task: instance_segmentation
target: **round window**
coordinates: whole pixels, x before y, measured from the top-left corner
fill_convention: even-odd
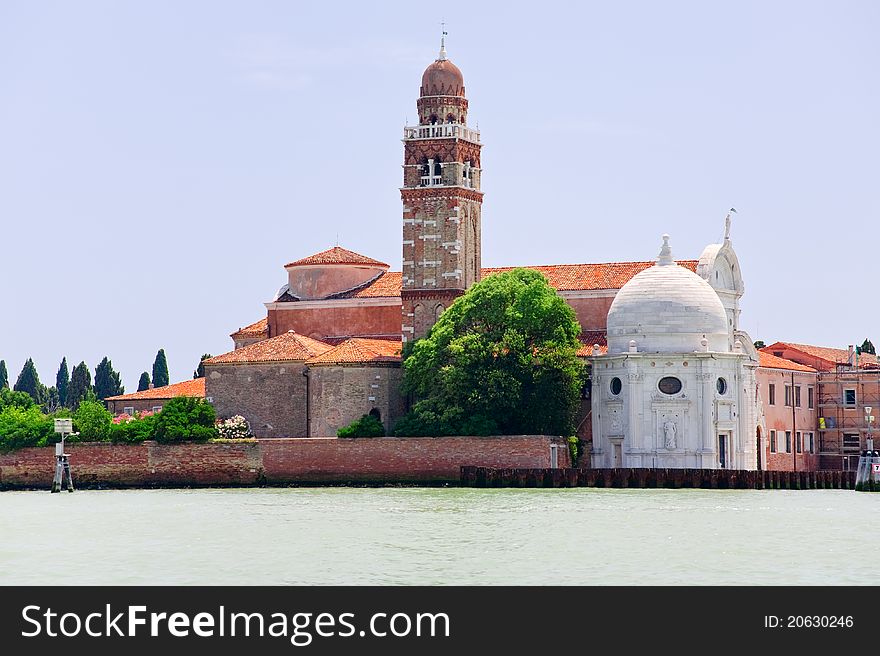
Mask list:
[[[616,396],[620,394],[622,390],[622,381],[616,377],[611,380],[610,386],[610,390],[612,394]]]
[[[716,383],[716,387],[719,394],[722,395],[726,394],[728,387],[726,380],[723,378],[718,378]]]
[[[669,376],[661,378],[658,384],[659,390],[665,394],[672,395],[679,393],[682,388],[682,382],[678,378]]]

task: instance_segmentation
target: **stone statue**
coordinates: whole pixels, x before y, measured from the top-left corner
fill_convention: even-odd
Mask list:
[[[677,427],[675,422],[671,419],[667,419],[663,426],[665,439],[665,447],[668,451],[676,448],[676,439]]]

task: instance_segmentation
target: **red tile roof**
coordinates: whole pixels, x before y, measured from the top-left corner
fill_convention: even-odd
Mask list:
[[[153,388],[137,392],[105,398],[105,401],[145,400],[150,399],[163,400],[173,398],[178,396],[205,397],[205,378],[198,378],[164,386]]]
[[[350,338],[325,353],[316,356],[307,361],[308,364],[335,364],[393,362],[401,362],[401,342],[381,339],[359,338]]]
[[[304,361],[330,350],[331,346],[322,342],[291,331],[269,339],[264,340],[206,360],[204,364],[221,364]]]
[[[362,286],[358,288],[330,296],[335,299],[342,298],[357,298],[398,297],[401,295],[402,280],[402,272],[384,272],[374,279]]]
[[[799,351],[811,357],[819,359],[831,364],[849,364],[849,353],[848,349],[824,347],[786,342],[777,342],[761,349],[764,352],[770,353],[777,351],[785,350],[786,348]],[[874,355],[863,353],[858,358],[860,367],[873,367],[880,364],[880,360]]]
[[[607,340],[605,331],[583,331],[579,337],[581,345],[577,352],[577,356],[582,357],[588,357],[593,355],[593,345],[599,345],[599,354],[607,354]]]
[[[817,373],[816,369],[797,363],[793,361],[778,357],[762,350],[758,352],[759,360],[759,366],[763,368],[770,368],[804,372]]]
[[[230,337],[264,337],[268,335],[268,322],[267,318],[263,318],[231,334]]]
[[[386,267],[390,265],[341,247],[336,246],[329,249],[313,255],[286,264],[285,267],[316,265],[335,264],[366,265]]]

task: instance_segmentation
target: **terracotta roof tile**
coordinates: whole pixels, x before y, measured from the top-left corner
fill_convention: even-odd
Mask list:
[[[384,272],[377,277],[358,288],[330,296],[333,298],[365,298],[388,297],[399,297],[401,293],[402,281],[402,272]]]
[[[797,363],[793,361],[778,357],[762,350],[758,352],[759,358],[759,366],[763,368],[783,369],[788,370],[805,372],[816,373],[816,369]]]
[[[138,400],[157,399],[157,400],[174,398],[178,396],[205,397],[205,378],[198,378],[164,386],[149,389],[138,392],[110,397],[106,398],[105,401],[117,401]]]
[[[576,354],[578,357],[588,357],[593,355],[593,345],[600,345],[599,354],[607,354],[607,340],[605,331],[583,331],[578,338],[581,343],[581,345]]]
[[[401,342],[381,339],[357,338],[350,338],[328,351],[314,357],[307,361],[308,364],[331,364],[397,362],[401,362]]]
[[[230,337],[263,337],[268,335],[268,322],[267,318],[263,318],[231,334]]]
[[[268,339],[264,340],[206,360],[204,364],[223,364],[246,363],[299,361],[304,361],[330,350],[331,346],[322,342],[291,331]]]
[[[761,349],[764,352],[770,353],[788,348],[799,351],[809,356],[823,360],[831,364],[848,364],[849,360],[849,353],[848,349],[824,347],[788,342],[777,342]],[[874,355],[864,353],[859,355],[859,367],[872,367],[880,364],[880,360]]]
[[[381,266],[386,268],[390,265],[349,250],[338,246],[326,250],[321,252],[286,264],[285,268],[289,267],[328,264],[344,264]]]

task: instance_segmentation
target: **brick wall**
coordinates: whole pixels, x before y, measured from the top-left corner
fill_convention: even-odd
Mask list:
[[[401,304],[399,298],[392,298],[382,305],[372,304],[376,299],[365,299],[359,306],[356,301],[348,301],[349,305],[333,306],[328,301],[328,307],[295,307],[297,303],[291,303],[291,309],[275,309],[267,311],[271,336],[279,335],[290,330],[317,339],[328,337],[360,335],[398,335],[400,331]]]
[[[125,412],[125,408],[133,408],[134,412],[138,413],[146,411],[151,411],[155,408],[160,408],[171,399],[135,399],[120,401],[107,401],[106,404],[109,411],[114,414],[120,414]]]
[[[299,362],[287,363],[206,365],[206,397],[213,405],[219,419],[239,414],[247,419],[256,437],[297,437],[306,435],[306,379],[303,375],[304,364]]]
[[[819,469],[819,438],[817,418],[817,374],[807,372],[794,372],[761,367],[756,371],[756,379],[763,406],[766,429],[763,442],[762,461],[762,469],[782,471],[795,469],[799,471],[814,471]],[[795,387],[800,387],[800,405],[795,406],[793,415],[791,405],[786,405],[786,386],[791,387],[793,374]],[[790,450],[786,452],[786,432],[791,433]],[[797,453],[797,433],[801,433],[801,452]],[[770,385],[774,386],[774,403],[770,404]],[[813,407],[809,407],[810,388],[812,389]],[[810,435],[813,439],[813,451],[810,452]],[[775,434],[775,450],[770,443]]]
[[[548,436],[504,436],[494,437],[383,438],[340,439],[330,438],[269,439],[235,444],[160,445],[153,442],[136,445],[74,444],[67,446],[75,485],[88,486],[127,487],[325,483],[458,482],[461,465],[506,468],[545,468],[550,466],[550,445],[557,445],[558,467],[570,466],[565,439]],[[30,488],[49,489],[54,471],[54,447],[25,449],[0,455],[0,489]]]

